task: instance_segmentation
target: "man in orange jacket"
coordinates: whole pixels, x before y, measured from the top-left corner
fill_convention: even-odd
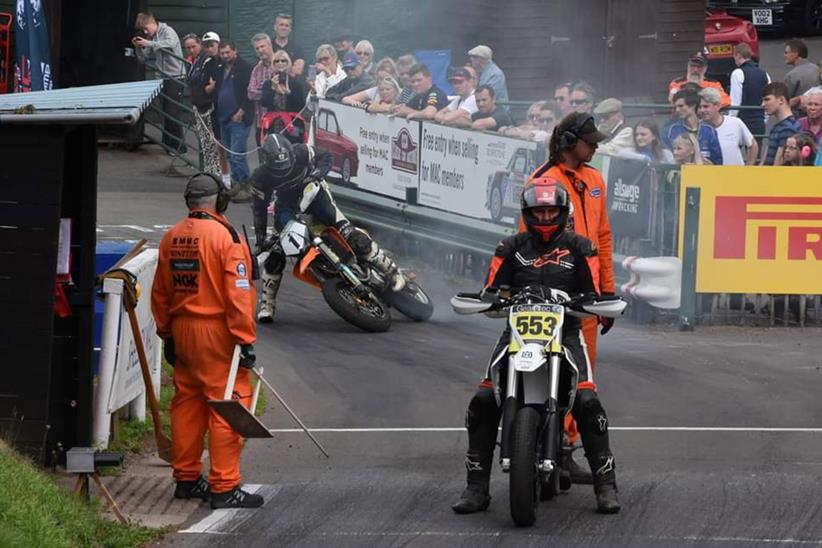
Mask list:
[[[212,508],[260,507],[264,498],[241,489],[240,457],[243,441],[227,422],[207,405],[209,399],[223,399],[235,345],[241,345],[241,358],[233,395],[248,407],[251,400],[250,370],[255,362],[256,323],[254,318],[255,296],[253,281],[250,276],[252,260],[248,246],[223,215],[229,201],[228,189],[213,174],[194,175],[187,183],[185,197],[189,215],[169,230],[160,242],[159,261],[153,284],[151,302],[159,336],[164,339],[164,354],[174,369],[175,394],[171,406],[173,473],[176,485],[173,497],[210,499]],[[201,474],[205,432],[209,433],[209,456],[211,467],[207,483]]]
[[[707,57],[701,52],[697,52],[689,58],[685,77],[674,78],[669,84],[669,91],[668,95],[669,103],[673,104],[675,95],[684,86],[689,83],[695,83],[701,88],[715,88],[720,94],[722,108],[726,108],[731,105],[731,101],[730,97],[725,91],[720,81],[710,79],[705,77],[707,69]]]
[[[592,115],[582,113],[570,113],[554,129],[550,140],[548,161],[533,173],[526,184],[525,188],[538,181],[549,183],[556,182],[562,185],[567,191],[572,203],[572,211],[569,229],[591,240],[596,248],[597,256],[592,263],[592,274],[595,285],[600,294],[615,294],[615,283],[612,254],[613,250],[612,236],[606,208],[606,186],[599,171],[587,164],[591,160],[599,142],[608,137],[598,131]],[[605,318],[599,319],[591,317],[583,320],[582,330],[592,369],[595,367],[598,323],[603,325],[602,334],[608,333],[613,324],[613,319]],[[572,460],[571,471],[575,483],[591,483],[592,477]],[[575,444],[579,436],[573,419],[569,414],[566,419],[566,429],[571,444]],[[520,233],[527,229],[521,219],[519,229]]]

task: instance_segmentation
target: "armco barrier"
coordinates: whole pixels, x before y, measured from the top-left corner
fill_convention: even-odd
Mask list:
[[[369,182],[350,177],[345,186],[335,186],[334,192],[343,209],[356,222],[398,236],[389,248],[424,257],[427,262],[436,261],[449,272],[481,276],[497,241],[512,232],[517,213],[512,213],[516,196],[534,160],[529,150],[521,150],[520,141],[509,143],[481,133],[448,128],[449,134],[428,122],[416,125],[389,123],[349,106],[321,104],[326,109],[325,128],[330,131],[323,138],[330,142],[347,133],[358,150],[356,166]],[[680,166],[650,164],[631,158],[597,156],[592,163],[603,171],[608,187],[608,204],[611,215],[615,257],[663,258],[680,254],[682,190]],[[804,324],[807,320],[820,323],[819,291],[793,297],[769,295],[742,296],[725,293],[694,293],[691,322],[708,323]],[[448,173],[449,181],[465,181],[465,193],[472,193],[471,204],[454,195],[433,203],[421,196],[423,167],[434,162],[433,157],[441,161],[437,168]],[[679,314],[670,306],[679,296],[661,294],[662,287],[647,288],[643,286],[633,296],[640,300],[631,313],[639,321],[677,321]],[[501,215],[492,214],[493,207],[477,213],[476,198],[486,196],[489,207],[495,203],[492,193],[497,176],[506,186],[508,213]],[[495,158],[494,177],[489,177],[489,166],[472,171],[462,158],[449,160],[445,147],[458,147],[471,161],[476,150],[478,160]],[[740,168],[716,166],[725,173],[743,179],[763,168]],[[631,271],[615,260],[618,284],[630,286]],[[511,173],[520,153],[526,168],[518,173]],[[336,159],[337,168],[343,166],[344,155]],[[376,174],[391,175],[384,181]],[[818,244],[805,242],[815,249]]]

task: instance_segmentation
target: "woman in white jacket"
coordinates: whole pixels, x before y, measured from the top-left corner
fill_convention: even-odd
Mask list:
[[[346,78],[346,74],[343,70],[338,61],[337,53],[333,46],[328,44],[323,44],[318,47],[315,57],[315,61],[316,77],[314,83],[314,90],[317,97],[324,98],[327,90]]]

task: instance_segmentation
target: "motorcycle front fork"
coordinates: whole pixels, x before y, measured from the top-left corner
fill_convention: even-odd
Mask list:
[[[563,425],[563,417],[559,411],[558,398],[560,363],[560,358],[557,354],[549,357],[549,393],[543,407],[540,411],[544,419],[539,434],[541,438],[541,450],[538,456],[540,470],[547,473],[560,464],[562,457],[561,437]],[[520,391],[521,373],[509,368],[506,390],[506,397],[502,406],[502,427],[500,457],[501,469],[507,473],[510,467],[511,439],[514,421],[517,413],[522,406],[520,398],[523,391]]]

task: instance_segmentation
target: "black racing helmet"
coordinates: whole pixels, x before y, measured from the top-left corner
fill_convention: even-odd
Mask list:
[[[261,150],[263,163],[266,169],[276,176],[284,176],[288,174],[294,165],[295,160],[295,156],[292,144],[286,137],[278,134],[268,134],[264,139]]]
[[[521,210],[523,219],[528,229],[540,233],[546,240],[558,230],[564,230],[568,222],[570,211],[570,202],[567,192],[561,184],[554,180],[537,179],[532,185],[526,187],[521,196]],[[542,222],[534,215],[532,210],[539,207],[559,207],[559,214],[549,222]]]

